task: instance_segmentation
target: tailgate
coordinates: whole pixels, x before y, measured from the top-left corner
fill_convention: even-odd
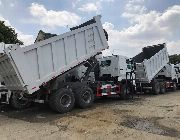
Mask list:
[[[0,74],[4,82],[6,83],[6,87],[10,90],[23,90],[23,83],[21,79],[22,78],[19,78],[17,74],[19,72],[16,72],[13,66],[13,62],[10,59],[7,54],[4,54],[0,56]]]

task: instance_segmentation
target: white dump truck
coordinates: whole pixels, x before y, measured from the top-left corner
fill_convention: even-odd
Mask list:
[[[10,94],[1,94],[2,99],[8,103],[10,103],[15,108],[20,109],[29,106],[32,101],[43,102],[48,102],[51,108],[56,111],[62,113],[69,111],[73,108],[75,104],[82,108],[89,107],[92,103],[94,99],[94,94],[88,83],[84,80],[79,81],[71,75],[71,71],[75,68],[85,63],[89,63],[92,67],[94,63],[91,64],[93,58],[102,51],[108,48],[107,37],[107,32],[103,28],[100,20],[101,16],[95,16],[94,18],[78,26],[71,28],[71,31],[39,42],[33,44],[28,46],[22,47],[17,44],[12,44],[5,48],[4,53],[0,57],[0,73],[7,88]]]
[[[155,94],[164,93],[166,90],[166,80],[164,77],[166,76],[161,76],[157,74],[168,64],[169,60],[168,54],[167,52],[166,43],[162,44],[150,46],[143,48],[142,52],[134,57],[133,60],[134,61],[136,65],[135,64],[136,70],[135,68],[136,82],[136,90],[139,92],[151,92]]]

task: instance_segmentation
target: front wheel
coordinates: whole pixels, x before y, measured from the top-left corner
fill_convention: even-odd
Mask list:
[[[12,93],[10,100],[10,104],[13,108],[18,109],[23,109],[28,108],[31,104],[31,102],[29,100],[25,99],[24,99],[23,95],[20,94],[22,93]]]
[[[57,112],[61,113],[65,113],[71,111],[73,109],[75,101],[74,95],[72,91],[68,89],[62,88],[64,89],[60,89],[54,93],[52,93],[52,95],[50,97],[49,104],[52,109]]]

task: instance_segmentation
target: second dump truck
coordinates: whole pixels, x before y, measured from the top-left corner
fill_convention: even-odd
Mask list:
[[[150,46],[143,48],[143,51],[139,54],[134,57],[133,60],[135,63],[135,67],[136,67],[135,71],[136,79],[135,77],[136,85],[136,91],[139,92],[151,92],[154,94],[165,93],[167,89],[177,90],[176,89],[178,83],[178,79],[177,74],[178,76],[179,71],[176,70],[173,64],[169,64],[169,59],[167,51],[166,44],[164,43],[165,44],[161,44]]]

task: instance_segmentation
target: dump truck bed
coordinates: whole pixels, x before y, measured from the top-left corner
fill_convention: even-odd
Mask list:
[[[165,43],[163,44],[162,44],[150,46],[143,48],[142,52],[134,57],[133,60],[135,61],[136,65],[136,78],[137,82],[147,83],[151,82],[151,81],[158,73],[169,61],[167,50]]]
[[[89,24],[71,29],[71,31],[64,34],[47,39],[25,47],[21,47],[17,45],[12,45],[5,50],[5,54],[0,57],[0,74],[3,78],[6,85],[9,90],[25,90],[29,94],[31,94],[38,90],[40,86],[54,78],[65,73],[67,71],[78,65],[97,54],[103,50],[108,48],[107,40],[100,20],[101,16],[97,16],[93,18],[94,22],[90,22]]]

